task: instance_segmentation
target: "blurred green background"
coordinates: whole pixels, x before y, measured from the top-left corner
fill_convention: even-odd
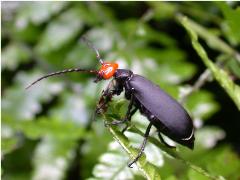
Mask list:
[[[27,85],[40,76],[55,71],[76,67],[90,69],[98,69],[99,65],[94,52],[78,39],[85,34],[97,48],[106,61],[115,61],[119,63],[120,67],[130,69],[135,73],[145,76],[160,86],[184,105],[193,118],[196,129],[195,150],[191,151],[178,145],[177,153],[186,160],[182,161],[175,157],[170,157],[159,148],[149,142],[145,151],[147,161],[153,165],[149,172],[154,168],[162,179],[189,179],[193,180],[215,178],[240,179],[240,143],[239,132],[240,128],[239,97],[240,57],[239,53],[240,33],[239,21],[240,17],[240,9],[236,2],[201,2],[95,2],[1,2],[1,64],[2,68],[1,89],[2,104],[1,109],[1,158],[2,166],[1,173],[2,179],[10,180],[31,179],[37,180],[50,179],[114,179],[118,180],[135,179],[145,179],[144,174],[135,165],[133,169],[126,167],[130,157],[114,139],[114,135],[110,133],[108,128],[104,127],[104,116],[98,116],[95,122],[91,121],[100,94],[108,82],[93,83],[94,77],[90,75],[75,73],[43,80],[28,90],[24,89]],[[122,96],[114,98],[106,117],[123,117],[128,103]],[[210,61],[201,59],[198,55],[204,52],[199,50],[195,51],[191,43],[191,38],[185,29],[191,30],[199,36],[199,41],[209,57],[217,66],[209,65]],[[144,133],[148,120],[137,112],[133,117],[133,124]],[[138,147],[142,141],[142,137],[128,130],[125,134],[132,146]],[[189,18],[188,25],[184,24],[183,14]],[[193,166],[200,167],[200,171],[194,170]],[[201,173],[201,169],[206,170],[207,174]],[[156,134],[153,129],[152,136]]]

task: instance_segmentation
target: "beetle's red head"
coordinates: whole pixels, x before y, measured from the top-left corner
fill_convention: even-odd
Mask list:
[[[116,63],[111,63],[103,62],[103,63],[98,73],[99,76],[106,80],[111,78],[115,73],[118,68],[118,64]]]

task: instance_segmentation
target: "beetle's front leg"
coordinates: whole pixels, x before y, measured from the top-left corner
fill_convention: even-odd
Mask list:
[[[113,99],[111,98],[115,95],[119,95],[123,90],[123,87],[119,84],[115,82],[117,81],[112,80],[108,85],[106,89],[104,90],[103,91],[98,103],[98,104],[95,111],[94,117],[97,115],[95,114],[100,114],[105,112],[107,111],[107,107],[108,103]]]
[[[106,111],[107,110],[107,106],[108,102],[110,102],[112,98],[112,96],[115,94],[111,93],[105,93],[105,90],[104,92],[103,90],[102,95],[99,100],[98,103],[97,108],[96,106],[95,114],[100,114]]]

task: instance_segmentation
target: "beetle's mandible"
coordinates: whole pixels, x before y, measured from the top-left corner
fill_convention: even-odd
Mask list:
[[[41,80],[51,76],[59,75],[70,72],[83,72],[95,74],[96,78],[94,82],[98,82],[102,80],[112,79],[107,87],[103,92],[101,96],[95,112],[99,113],[106,110],[108,104],[114,95],[119,95],[125,90],[125,97],[130,101],[128,107],[124,120],[114,121],[109,124],[116,125],[130,121],[135,112],[139,110],[141,114],[147,117],[150,122],[144,135],[144,139],[136,158],[128,164],[129,167],[140,158],[144,150],[152,126],[156,127],[158,131],[158,135],[161,141],[168,147],[172,147],[165,142],[160,133],[162,133],[174,141],[191,149],[194,149],[194,129],[192,121],[186,110],[175,100],[158,86],[142,76],[135,74],[130,70],[124,69],[118,69],[118,64],[114,63],[107,63],[102,60],[98,51],[90,42],[86,37],[82,37],[82,40],[86,42],[88,46],[96,52],[97,58],[101,64],[100,70],[89,70],[74,68],[52,73],[44,76],[38,79],[28,86],[26,89],[30,88],[34,84]]]

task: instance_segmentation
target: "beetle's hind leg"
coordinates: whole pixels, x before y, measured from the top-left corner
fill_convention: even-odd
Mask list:
[[[133,116],[138,109],[136,106],[131,112],[127,120],[127,121],[131,121],[132,116]],[[124,133],[127,129],[129,127],[129,123],[128,122],[124,128],[123,127],[122,133]]]
[[[132,165],[133,164],[138,161],[138,160],[141,156],[145,148],[149,135],[152,125],[153,125],[151,121],[150,124],[148,126],[144,135],[144,139],[140,147],[138,154],[135,158],[136,159],[132,160],[129,164],[128,162],[128,167],[133,168],[131,167]]]
[[[163,138],[160,132],[158,132],[159,139],[160,139],[163,144],[169,148],[176,148],[176,147],[168,144]]]

